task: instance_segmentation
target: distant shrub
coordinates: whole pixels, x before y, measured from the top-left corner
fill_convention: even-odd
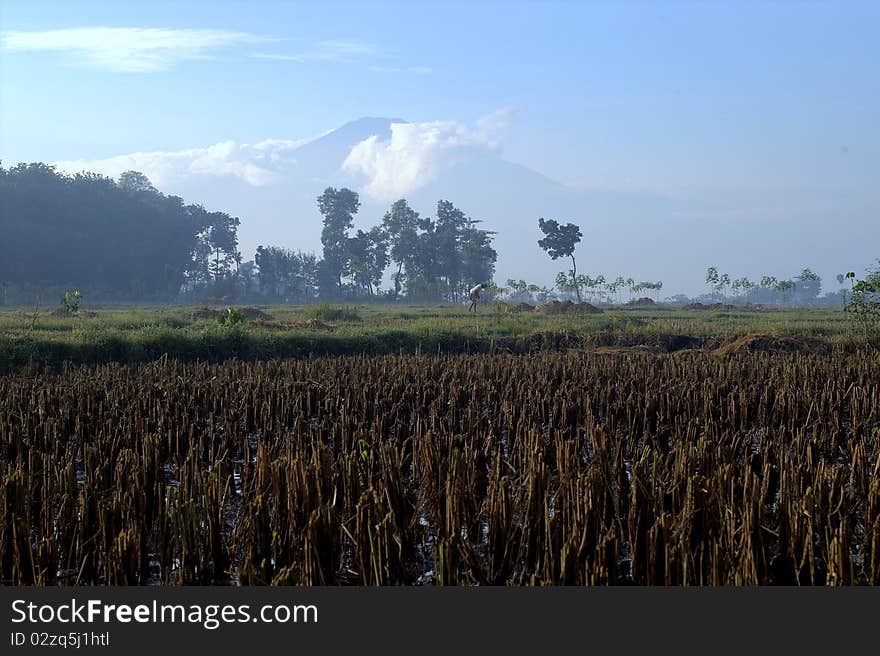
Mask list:
[[[869,271],[865,279],[856,279],[855,273],[848,273],[845,278],[853,280],[849,301],[845,306],[845,310],[863,334],[866,341],[870,338],[871,334],[880,330],[880,261],[878,261],[878,267]]]
[[[82,295],[79,290],[67,291],[62,298],[60,304],[66,314],[78,314],[81,307]]]
[[[308,306],[302,310],[302,315],[306,318],[315,319],[325,321],[342,321],[357,322],[361,321],[361,317],[355,308],[346,306],[336,306],[326,303]]]
[[[217,321],[221,326],[230,327],[244,323],[247,319],[246,315],[241,311],[234,308],[228,307],[225,312],[217,316]]]

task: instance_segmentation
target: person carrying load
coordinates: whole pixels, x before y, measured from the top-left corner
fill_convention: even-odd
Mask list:
[[[480,295],[482,290],[486,287],[486,283],[480,283],[470,289],[468,296],[471,302],[468,309],[469,313],[472,309],[476,313],[477,309],[477,305],[480,299]]]

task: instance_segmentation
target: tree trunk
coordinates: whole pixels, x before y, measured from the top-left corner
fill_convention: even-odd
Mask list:
[[[580,291],[580,286],[577,280],[577,275],[576,262],[574,256],[571,256],[573,269],[572,268],[573,277],[572,282],[575,288],[578,303],[582,302]]]
[[[400,278],[401,276],[403,263],[401,262],[399,263],[397,275],[395,277],[395,301],[398,297],[400,292],[401,285],[400,284]]]

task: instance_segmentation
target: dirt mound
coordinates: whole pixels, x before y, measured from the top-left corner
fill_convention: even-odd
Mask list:
[[[196,320],[203,319],[211,319],[216,317],[221,314],[220,310],[205,306],[193,310],[191,317]]]
[[[301,320],[293,322],[293,326],[300,329],[321,330],[325,330],[329,332],[334,332],[335,328],[331,325],[325,323],[317,319],[309,319],[307,320]]]
[[[535,306],[525,302],[520,302],[517,307],[522,311],[529,312],[530,312],[534,311],[535,307]]]
[[[195,309],[192,313],[192,318],[197,320],[202,319],[213,319],[219,316],[227,314],[227,308],[217,308],[205,306]],[[242,314],[248,319],[272,319],[271,315],[253,306],[248,306],[234,309]]]
[[[574,303],[568,300],[562,301],[554,300],[536,306],[533,310],[535,312],[541,312],[549,314],[564,314],[574,312],[580,312],[590,314],[595,314],[602,313],[602,310],[588,303]]]
[[[645,344],[630,346],[601,346],[596,348],[594,352],[597,354],[644,354],[657,353],[658,349]]]
[[[705,304],[698,302],[690,303],[683,306],[683,310],[733,310],[738,308],[731,304],[716,303],[712,304]]]
[[[272,319],[271,315],[263,311],[256,307],[250,306],[239,308],[236,309],[249,319]]]
[[[97,312],[86,310],[81,310],[77,313],[69,312],[63,308],[55,308],[50,314],[51,316],[56,317],[73,317],[78,316],[83,317],[87,317],[91,318],[97,316]]]
[[[738,353],[759,352],[790,353],[826,353],[830,346],[821,340],[812,338],[753,333],[738,338],[712,351],[713,355],[720,357]]]
[[[657,305],[653,299],[646,297],[641,297],[641,298],[630,300],[625,304],[629,306],[634,306],[651,307]]]

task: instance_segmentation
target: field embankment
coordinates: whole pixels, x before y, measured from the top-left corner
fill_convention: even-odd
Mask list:
[[[226,308],[139,308],[99,310],[73,317],[50,313],[36,316],[24,310],[0,312],[0,371],[10,371],[32,362],[56,366],[66,362],[83,364],[148,362],[163,358],[191,361],[219,362],[227,359],[256,360],[365,354],[466,353],[522,353],[573,348],[633,348],[657,353],[693,349],[732,349],[825,352],[836,349],[853,350],[857,345],[841,310],[817,309],[757,312],[749,309],[708,311],[671,308],[611,308],[601,313],[585,312],[550,313],[523,311],[516,306],[503,309],[485,308],[476,316],[453,307],[363,306],[359,307],[329,306],[281,307],[239,308],[231,321]]]

